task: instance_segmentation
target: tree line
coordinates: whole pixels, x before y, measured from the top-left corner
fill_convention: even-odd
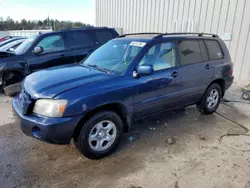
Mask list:
[[[5,19],[4,20],[1,16],[0,19],[0,31],[11,30],[34,30],[51,29],[54,31],[58,31],[63,29],[67,29],[83,27],[87,27],[91,26],[91,25],[80,22],[64,21],[60,21],[56,19],[52,19],[48,18],[43,20],[29,20],[23,19],[20,21],[15,21],[9,17],[8,17]]]

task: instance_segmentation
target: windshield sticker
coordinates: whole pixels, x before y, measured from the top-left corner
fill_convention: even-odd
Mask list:
[[[146,43],[144,42],[136,42],[134,41],[132,42],[128,45],[133,46],[140,47],[144,47]]]

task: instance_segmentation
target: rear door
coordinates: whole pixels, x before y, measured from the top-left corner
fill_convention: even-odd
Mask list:
[[[90,31],[84,30],[76,30],[74,31],[68,31],[64,33],[64,36],[66,40],[66,44],[68,49],[65,56],[69,58],[67,59],[71,61],[72,58],[72,62],[67,62],[70,63],[77,63],[83,60],[84,59],[97,48],[97,45],[94,40],[91,36]]]
[[[204,40],[206,47],[208,51],[209,59],[209,63],[207,63],[211,69],[213,69],[215,73],[216,67],[221,67],[226,65],[222,64],[225,62],[224,55],[221,48],[220,44],[215,40],[211,40],[213,39],[209,40]]]
[[[203,41],[201,40],[188,39],[186,40],[178,40],[179,61],[181,66],[178,71],[182,79],[182,83],[181,94],[182,92],[181,103],[184,105],[197,102],[202,96],[206,89],[206,88],[213,76],[214,71],[209,62],[208,57],[207,51]]]
[[[40,54],[32,54],[32,57],[28,60],[27,60],[30,71],[33,72],[38,70],[61,65],[65,64],[65,60],[64,55],[66,50],[65,45],[65,43],[61,34],[62,33],[55,33],[57,34],[46,35],[35,45],[43,48],[43,52]]]

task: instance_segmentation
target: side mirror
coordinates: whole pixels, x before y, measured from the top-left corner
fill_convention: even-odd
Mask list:
[[[151,65],[140,65],[137,69],[136,74],[137,72],[137,76],[143,76],[152,75],[154,71],[153,66]]]
[[[38,46],[34,48],[33,53],[36,54],[41,54],[43,52],[43,48],[39,46]]]
[[[16,50],[13,48],[11,48],[7,51],[14,52]]]

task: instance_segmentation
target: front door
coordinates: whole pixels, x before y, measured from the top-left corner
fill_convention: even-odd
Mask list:
[[[134,81],[138,82],[137,88],[137,92],[134,98],[134,117],[136,118],[166,109],[171,108],[176,105],[178,101],[178,97],[181,85],[181,79],[177,72],[178,66],[177,68],[176,54],[174,42],[167,42],[163,43],[158,43],[150,48],[149,50],[142,59],[139,65],[152,65],[154,69],[154,74],[147,76],[143,76]]]
[[[52,34],[54,35],[50,35],[46,36],[43,38],[41,40],[36,46],[42,47],[43,51],[42,53],[38,54],[33,54],[32,59],[31,57],[28,61],[27,59],[29,69],[32,72],[51,67],[65,64],[65,48],[64,41],[61,35],[59,34]]]

